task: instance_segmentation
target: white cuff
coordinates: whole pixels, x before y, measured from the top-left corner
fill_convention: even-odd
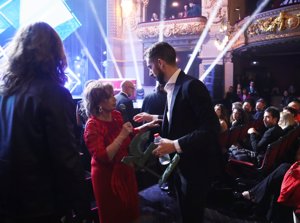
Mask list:
[[[152,115],[153,120],[158,120],[159,115]]]
[[[175,148],[177,152],[178,153],[182,153],[181,147],[180,146],[178,142],[178,140],[174,140],[174,142],[173,140]]]

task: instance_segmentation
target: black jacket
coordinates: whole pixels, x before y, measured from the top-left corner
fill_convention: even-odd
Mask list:
[[[134,126],[138,125],[133,121],[133,117],[135,113],[134,111],[133,102],[125,93],[121,92],[116,95],[115,94],[116,102],[116,107],[118,111],[120,111],[124,120],[124,122],[130,121]],[[120,106],[121,105],[123,106]]]
[[[266,151],[268,144],[269,144],[275,141],[280,138],[283,134],[284,133],[280,126],[277,124],[269,128],[264,132],[262,136],[260,136],[254,133],[250,134],[250,136],[251,150],[260,154],[264,154]]]
[[[47,79],[34,80],[28,87],[19,90],[11,96],[0,96],[0,186],[0,216],[23,218],[31,217],[63,214],[64,211],[71,208],[87,210],[89,204],[87,203],[84,182],[84,172],[81,164],[74,134],[75,126],[75,106],[68,90]]]
[[[171,112],[169,121],[165,112],[162,126],[163,128],[163,137],[174,140],[178,139],[179,144],[183,152],[178,155],[180,155],[179,168],[184,177],[194,182],[207,182],[219,173],[221,169],[221,164],[220,159],[221,155],[217,140],[219,135],[220,125],[217,117],[213,109],[212,102],[210,98],[209,93],[205,86],[202,82],[187,75],[182,70],[176,81],[173,93],[170,111]]]

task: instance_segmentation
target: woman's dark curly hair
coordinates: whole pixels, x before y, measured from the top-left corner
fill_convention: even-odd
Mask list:
[[[1,65],[0,86],[0,94],[12,94],[18,89],[27,85],[33,80],[37,78],[46,78],[51,79],[60,85],[64,85],[67,79],[64,71],[67,66],[67,62],[62,41],[56,31],[49,25],[43,22],[37,22],[22,28],[16,33],[11,42],[6,45],[4,49],[5,54],[4,56],[5,62]]]

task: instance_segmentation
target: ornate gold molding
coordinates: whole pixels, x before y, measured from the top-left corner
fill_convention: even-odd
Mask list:
[[[257,43],[261,42],[262,44],[266,43],[271,40],[281,41],[285,41],[289,38],[300,38],[300,4],[296,4],[298,5],[293,5],[279,8],[264,12],[258,14],[252,23],[248,27],[245,33],[236,41],[232,47],[233,50],[253,43]],[[248,18],[246,18],[234,25],[233,31],[231,37],[238,31]]]
[[[189,35],[200,35],[202,32],[205,26],[207,21],[205,17],[196,17],[198,18],[178,19],[172,20],[168,20],[164,21],[163,29],[163,33],[164,37],[177,37]],[[138,24],[136,32],[137,32],[137,34],[138,38],[143,39],[155,38],[159,36],[160,28],[159,29],[160,23],[161,22],[151,22],[147,23],[144,23]]]
[[[271,17],[262,19],[260,19],[251,24],[247,30],[247,34],[249,37],[262,34],[270,34],[279,33],[279,32],[292,30],[298,28],[300,25],[300,13],[297,14],[287,13],[285,11],[281,11],[278,16]]]

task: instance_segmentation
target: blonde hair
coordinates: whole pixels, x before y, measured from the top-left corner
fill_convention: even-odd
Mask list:
[[[98,80],[92,82],[88,84],[83,93],[83,102],[88,118],[92,115],[96,116],[99,115],[99,104],[105,100],[109,99],[113,94],[114,92],[113,87],[112,85],[108,83],[106,84],[102,84],[100,80]]]
[[[296,123],[294,117],[291,113],[287,112],[281,112],[280,114],[280,118],[278,124],[278,125],[283,129],[289,126],[294,126]]]

